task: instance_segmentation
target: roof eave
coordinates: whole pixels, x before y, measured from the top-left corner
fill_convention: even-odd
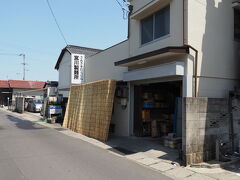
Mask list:
[[[114,63],[115,66],[124,66],[124,64],[127,64],[131,62],[135,62],[142,59],[150,57],[155,56],[162,54],[169,53],[169,52],[183,54],[189,54],[189,47],[185,46],[169,46],[171,47],[167,47],[153,51],[149,52],[139,55],[135,56],[125,59],[115,62]]]
[[[66,46],[63,50],[62,48],[61,54],[60,54],[56,64],[55,67],[56,70],[58,70],[62,59],[64,55],[64,54],[67,50],[71,55],[71,53],[67,48]]]

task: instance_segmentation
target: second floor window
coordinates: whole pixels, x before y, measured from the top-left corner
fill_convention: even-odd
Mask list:
[[[141,20],[141,44],[144,44],[167,35],[170,33],[170,5],[169,5],[164,8],[160,10],[152,15],[146,18]]]

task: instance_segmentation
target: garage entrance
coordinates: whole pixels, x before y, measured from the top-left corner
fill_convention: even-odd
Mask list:
[[[133,132],[135,136],[140,137],[165,137],[171,135],[175,137],[181,137],[181,108],[182,86],[182,81],[175,81],[171,82],[165,82],[148,84],[136,85],[134,87],[134,115]]]

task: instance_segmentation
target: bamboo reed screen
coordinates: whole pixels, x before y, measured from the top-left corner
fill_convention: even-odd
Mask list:
[[[116,85],[116,82],[112,80],[103,80],[101,81],[93,82],[80,85],[75,85],[71,87],[70,92],[69,98],[64,119],[63,127],[68,128],[78,133],[103,141],[107,141],[108,137],[110,121],[111,121],[113,104],[114,97]]]

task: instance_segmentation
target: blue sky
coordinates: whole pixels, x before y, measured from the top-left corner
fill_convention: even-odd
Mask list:
[[[1,2],[0,11],[0,79],[22,79],[22,57],[15,55],[3,55],[1,54],[9,53],[18,54],[22,53],[26,54],[26,62],[28,63],[26,75],[27,80],[58,80],[58,74],[54,67],[58,57],[61,51],[66,45],[61,37],[45,0],[9,0]],[[102,1],[98,0],[49,0],[50,3],[61,28],[69,44],[97,48],[104,49],[126,39],[127,35],[127,20],[123,20],[123,15],[121,9],[115,0],[106,0]]]

